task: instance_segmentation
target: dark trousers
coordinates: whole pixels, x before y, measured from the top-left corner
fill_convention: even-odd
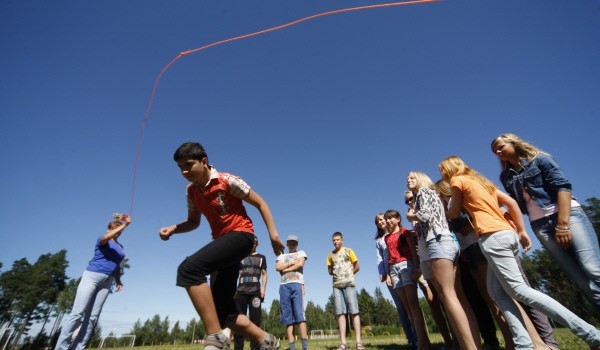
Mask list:
[[[237,293],[234,298],[239,314],[248,314],[249,319],[256,325],[260,328],[261,324],[262,309],[261,307],[262,301],[259,294],[249,295],[241,294]],[[244,336],[239,334],[235,334],[235,343],[234,350],[243,350],[244,344]],[[256,344],[251,344],[251,348],[253,349]]]
[[[470,268],[467,262],[463,259],[459,259],[459,266],[461,282],[466,296],[475,314],[480,331],[481,336],[485,344],[492,346],[499,346],[499,342],[496,333],[496,328],[493,316],[488,306],[480,292],[476,282],[473,276]]]
[[[238,314],[237,308],[233,300],[237,287],[237,281],[239,273],[239,265],[242,259],[250,254],[254,241],[254,237],[251,233],[232,231],[212,241],[192,255],[187,257],[179,266],[177,278],[177,285],[186,288],[193,285],[199,285],[207,282],[207,277],[210,276],[210,285],[218,317],[222,327],[226,327],[235,322]]]

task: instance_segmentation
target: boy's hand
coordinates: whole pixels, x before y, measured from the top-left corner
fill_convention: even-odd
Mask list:
[[[387,286],[391,287],[392,285],[392,283],[390,275],[387,275],[385,282],[386,282]]]
[[[165,227],[160,229],[159,234],[160,238],[164,241],[170,240],[169,239],[175,229],[174,225],[170,227]]]
[[[284,249],[285,247],[278,235],[275,237],[271,237],[271,244],[275,255],[278,256],[284,253]]]

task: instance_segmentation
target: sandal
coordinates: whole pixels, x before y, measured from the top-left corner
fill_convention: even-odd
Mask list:
[[[338,350],[346,350],[347,348],[346,344],[340,344],[337,349]]]
[[[358,342],[360,343],[356,343],[356,349],[359,350],[365,350],[365,348],[362,343]]]

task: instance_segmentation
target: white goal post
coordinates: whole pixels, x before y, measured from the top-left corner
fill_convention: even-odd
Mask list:
[[[134,347],[136,335],[130,334],[124,334],[120,336],[105,336],[102,340],[100,344],[99,348],[103,348],[105,345],[107,339],[114,338],[118,342],[118,346],[125,346]],[[128,339],[126,344],[124,338],[130,338],[130,340],[129,341]]]
[[[331,330],[311,330],[310,333],[310,339],[334,339],[339,337],[339,330],[335,329],[337,330],[329,329]]]

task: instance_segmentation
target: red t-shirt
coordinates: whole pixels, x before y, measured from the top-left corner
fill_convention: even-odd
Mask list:
[[[400,229],[402,230],[392,233],[385,236],[385,242],[388,249],[388,264],[393,264],[409,260],[412,260],[412,256],[409,244],[408,243],[408,239],[411,239],[411,231],[405,228]]]
[[[188,206],[193,205],[205,216],[211,228],[213,240],[229,232],[238,231],[254,233],[253,223],[247,214],[242,199],[246,197],[251,189],[244,181],[237,177],[226,173],[219,173],[213,168],[211,168],[211,178],[205,187],[193,183],[189,184],[187,188]]]

